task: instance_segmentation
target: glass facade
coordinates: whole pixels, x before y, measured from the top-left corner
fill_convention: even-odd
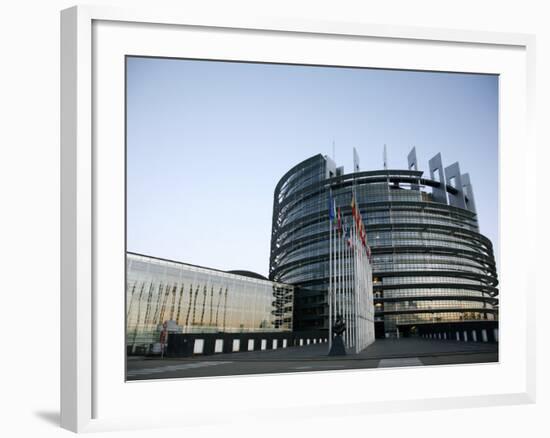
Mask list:
[[[330,189],[345,219],[350,221],[351,212],[350,203],[353,190],[361,211],[373,257],[373,284],[376,321],[383,323],[384,333],[392,335],[398,328],[420,323],[494,320],[498,319],[498,282],[492,244],[479,230],[469,176],[461,175],[468,184],[467,191],[423,176],[422,170],[388,170],[355,172],[346,175],[327,157],[316,155],[292,168],[278,183],[274,198],[270,267],[270,279],[295,285],[297,303],[295,325],[298,329],[328,328],[328,305],[326,299],[329,277],[329,242],[328,197]]]
[[[168,322],[169,330],[181,333],[224,333],[247,332],[272,332],[291,331],[293,327],[293,286],[256,278],[135,254],[127,253],[126,334],[127,344],[131,349],[146,347],[153,343],[158,342],[163,323]]]

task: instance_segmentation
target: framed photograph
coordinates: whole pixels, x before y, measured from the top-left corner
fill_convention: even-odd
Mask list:
[[[526,35],[301,20],[249,19],[78,6],[61,12],[62,226],[62,351],[61,424],[70,431],[87,431],[201,424],[214,418],[220,422],[243,418],[303,417],[527,403],[534,402],[534,279],[528,258],[517,256],[534,248],[536,232],[533,210],[534,145],[532,136],[534,37]]]

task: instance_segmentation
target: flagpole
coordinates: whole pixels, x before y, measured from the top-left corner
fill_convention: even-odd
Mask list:
[[[355,220],[355,211],[356,207],[355,202],[355,190],[353,187],[352,194],[352,212],[351,217],[350,240],[350,275],[349,296],[353,297],[355,286],[354,259],[354,249],[355,241],[354,243]]]
[[[345,272],[346,280],[346,287],[344,291],[344,293],[346,296],[346,301],[349,301],[350,294],[349,291],[349,274],[348,263],[346,263],[346,274]],[[344,248],[346,255],[346,262],[348,262],[349,258],[349,245],[344,246]],[[350,337],[349,335],[350,340],[350,344],[353,344],[354,337],[353,334],[353,328],[350,327]]]
[[[335,201],[332,197],[332,202],[333,222],[332,226],[333,232],[333,241],[332,245],[333,251],[333,271],[332,269],[333,277],[333,293],[334,307],[333,316],[334,320],[336,320],[338,313],[339,302],[338,301],[337,274],[337,259],[336,236],[337,234],[334,229],[334,223],[336,220],[336,216],[337,214],[335,206]]]
[[[342,307],[339,285],[340,287],[338,274],[339,272],[339,261],[338,244],[337,237],[338,235],[337,230],[334,234],[334,249],[336,256],[334,262],[335,289],[335,299],[336,303],[335,306],[336,310],[335,317],[339,314],[341,314],[341,305]],[[334,199],[334,209],[336,221],[337,224],[338,218],[338,213],[336,207],[336,202]]]
[[[368,272],[365,265],[366,257],[366,230],[364,230],[364,240],[365,242],[362,248],[362,261],[363,279],[364,277],[363,286],[363,292],[360,298],[360,304],[361,308],[360,313],[362,329],[363,336],[362,343],[361,347],[364,348],[366,341],[366,329],[367,329],[365,317],[365,305],[366,299],[365,299],[367,292],[367,286]]]
[[[338,229],[339,213],[335,202],[335,206],[337,229],[335,235],[335,243],[334,241],[336,255],[335,264],[336,291],[337,301],[338,305],[336,314],[341,314],[341,288],[340,275],[339,277],[340,271],[340,255],[339,250]],[[345,332],[343,338],[345,341]]]
[[[351,200],[352,198],[351,204],[352,202],[351,217],[352,217],[351,221],[350,236],[349,234],[351,246],[350,247],[350,297],[352,297],[355,292],[355,272],[354,268],[355,258],[355,201],[355,186],[352,191]]]
[[[362,282],[363,287],[359,299],[360,311],[359,316],[361,320],[362,335],[363,335],[361,347],[364,347],[365,341],[364,306],[363,308],[366,289],[366,280],[365,257],[365,247],[363,241],[363,236],[362,239],[361,256]]]
[[[352,289],[351,282],[352,278],[351,271],[351,266],[352,254],[351,247],[352,246],[348,245],[347,250],[348,269],[347,270],[347,289],[346,291],[349,298],[352,298]],[[354,327],[352,332],[353,340],[354,344],[355,344],[357,340],[356,333],[356,327]],[[350,232],[350,240],[351,238],[351,230]]]
[[[349,291],[349,295],[352,300],[354,299],[354,286],[352,282],[354,281],[353,264],[353,246],[351,246],[350,249],[350,280]],[[355,327],[355,335],[354,333],[355,339],[356,344],[358,340],[358,338],[357,327]]]
[[[332,209],[332,191],[333,190],[329,189],[329,245],[329,289],[327,295],[329,303],[329,352],[332,345],[332,315],[333,311],[332,304],[333,299],[332,282],[332,219],[331,215]]]
[[[357,264],[357,260],[359,247],[358,246],[359,242],[357,238],[357,223],[353,230],[353,241],[354,245],[353,252],[353,293],[353,300],[355,304],[357,296],[359,292],[359,270]],[[359,338],[361,335],[357,329],[357,337]],[[355,202],[357,203],[357,199]]]
[[[355,189],[353,189],[352,196],[352,203],[354,206],[352,210],[352,227],[350,231],[351,246],[350,250],[351,259],[350,268],[351,280],[350,285],[351,289],[350,290],[350,296],[353,298],[355,291],[355,266],[354,268],[355,260],[355,237],[356,217],[355,208],[356,210],[355,197]]]
[[[362,257],[362,217],[359,209],[358,208],[359,226],[358,235],[357,258],[358,283],[357,292],[355,296],[355,300],[357,311],[355,317],[356,322],[358,326],[359,335],[361,336],[360,342],[362,342],[362,338],[363,336],[361,322],[359,317],[359,313],[360,309],[359,305],[363,288],[363,280]]]
[[[361,325],[361,321],[359,317],[361,310],[359,303],[361,299],[361,295],[363,294],[363,288],[364,284],[363,279],[364,279],[363,260],[363,239],[361,235],[358,249],[359,254],[357,259],[359,275],[359,283],[358,292],[355,296],[355,323],[357,326],[359,338],[359,344],[363,344],[363,328]]]
[[[362,290],[363,281],[363,275],[361,263],[361,256],[362,244],[358,230],[358,235],[357,258],[357,263],[356,261],[357,269],[357,290],[354,298],[356,309],[355,318],[358,329],[359,343],[359,349],[362,342],[362,338],[363,336],[361,322],[359,317],[360,307],[360,302]]]
[[[352,322],[350,318],[350,346],[355,344],[355,327],[351,322]],[[350,288],[349,290],[349,285],[348,283],[346,289],[346,293],[347,301],[349,302],[351,297]]]
[[[357,297],[360,292],[359,288],[360,284],[360,274],[359,267],[359,240],[357,231],[357,227],[355,230],[355,246],[353,256],[353,267],[355,275],[354,276],[354,288],[352,300],[355,308],[354,314],[354,318],[356,334],[358,344],[361,340],[361,333],[360,329],[357,325]]]
[[[338,251],[339,249],[339,283],[340,295],[343,299],[344,298],[344,294],[343,273],[343,263],[342,242],[342,233],[340,228],[339,234]],[[339,211],[339,217],[340,221],[342,220],[341,219],[340,208]],[[348,341],[349,337],[346,333],[346,341]],[[340,222],[340,226],[341,228],[341,222]]]
[[[360,262],[361,276],[361,288],[358,295],[357,300],[357,304],[358,310],[357,315],[358,323],[360,326],[361,340],[360,345],[360,349],[364,344],[364,322],[362,318],[363,309],[362,307],[364,295],[365,280],[364,257],[364,252],[363,239],[361,236],[361,248],[360,259],[359,264]]]
[[[349,305],[349,299],[350,295],[347,286],[344,294],[346,298],[346,312],[347,326],[349,327],[348,332],[348,345],[350,348],[353,344],[353,324],[351,324],[350,312]]]
[[[348,275],[348,285],[347,289],[346,294],[348,298],[352,297],[352,291],[353,287],[352,282],[353,275],[352,274],[352,263],[353,257],[352,259],[353,249],[353,236],[354,218],[353,209],[356,207],[353,207],[352,210],[351,226],[349,230],[349,236],[348,259],[349,264]],[[354,329],[352,328],[352,334]],[[352,325],[350,322],[350,326]]]
[[[349,271],[348,266],[348,254],[349,246],[346,241],[344,244],[344,278],[344,295],[346,299],[347,300],[349,296],[349,284],[348,275]],[[351,326],[349,330],[350,334],[350,343],[353,342],[353,332],[351,328]],[[346,238],[346,236],[343,237]]]
[[[358,222],[356,230],[356,243],[357,241],[356,250],[356,287],[354,296],[354,300],[357,308],[358,298],[361,291],[361,276],[360,263],[359,265],[360,259],[360,253],[361,245],[359,233],[361,221],[361,215],[358,202],[356,199],[357,209],[357,214]],[[357,317],[357,313],[356,311],[355,320],[356,324],[358,328],[359,336],[361,336],[361,328],[358,323]]]
[[[338,229],[334,234],[334,244],[333,242],[335,254],[334,267],[335,286],[336,306],[335,304],[336,311],[335,315],[337,316],[341,311],[341,307],[340,292],[339,288],[340,284],[339,279],[339,263],[338,242],[337,238],[338,234]],[[336,221],[336,225],[338,222],[338,212],[336,208],[336,203],[334,199],[334,209]]]

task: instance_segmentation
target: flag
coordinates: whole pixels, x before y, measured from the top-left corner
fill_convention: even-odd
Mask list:
[[[351,228],[348,227],[346,230],[346,239],[347,243],[350,248],[353,246],[352,243],[351,232]]]
[[[350,237],[350,233],[347,218],[344,218],[342,222],[342,236],[343,240],[348,244],[349,247],[350,243],[349,239]]]
[[[359,222],[361,217],[359,212],[357,203],[356,203],[354,195],[352,195],[351,207],[352,211],[352,216],[354,220],[357,231],[359,231]]]
[[[359,231],[361,241],[362,241],[363,246],[367,245],[366,244],[366,234],[363,222],[361,220],[360,225],[360,233]]]
[[[332,197],[332,193],[329,193],[329,219],[332,223],[334,221],[335,217],[335,213],[334,209],[335,205],[334,201]]]
[[[340,207],[338,207],[337,214],[337,229],[340,236],[342,235],[342,228],[341,215],[341,211]]]
[[[367,246],[367,257],[370,264],[374,263],[373,262],[373,259],[371,247],[368,244]]]

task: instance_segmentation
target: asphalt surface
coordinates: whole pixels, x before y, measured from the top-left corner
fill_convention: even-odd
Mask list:
[[[379,339],[361,353],[329,358],[327,343],[273,350],[211,355],[186,358],[155,358],[129,357],[127,361],[127,380],[140,380],[186,378],[303,372],[376,368],[498,362],[498,344],[451,341],[452,340],[431,340],[419,338],[405,338],[401,339]]]

